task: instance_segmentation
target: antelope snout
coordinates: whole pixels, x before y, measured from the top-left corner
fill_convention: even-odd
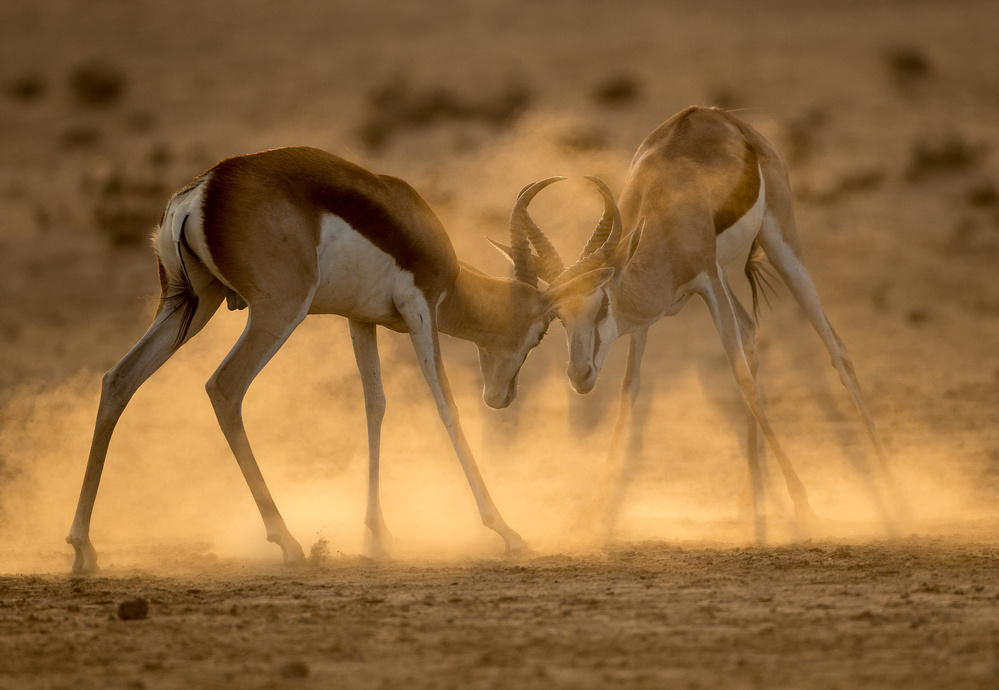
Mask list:
[[[484,403],[489,407],[495,409],[503,409],[507,407],[512,403],[516,396],[516,380],[514,379],[507,385],[496,390],[492,390],[486,389],[483,394]]]
[[[579,366],[570,363],[567,374],[571,384],[575,391],[580,394],[585,394],[589,392],[594,388],[597,378],[597,370],[590,364]]]

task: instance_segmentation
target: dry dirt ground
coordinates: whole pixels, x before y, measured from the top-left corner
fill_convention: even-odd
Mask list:
[[[776,548],[681,548],[661,542],[642,542],[595,557],[548,556],[515,564],[492,560],[461,563],[377,564],[352,557],[298,572],[230,563],[204,566],[190,573],[168,576],[132,570],[105,577],[18,576],[0,580],[3,608],[4,681],[15,687],[420,687],[822,687],[995,687],[999,605],[999,547],[916,539],[851,546],[813,545]],[[119,620],[116,606],[139,596],[150,602],[145,620]]]
[[[0,687],[644,687],[999,687],[999,6],[990,0],[681,2],[479,1],[421,3],[14,0],[0,4]],[[821,517],[809,539],[794,538],[782,483],[773,478],[768,513],[773,543],[755,547],[739,504],[745,479],[742,406],[706,310],[698,302],[651,331],[632,447],[638,459],[617,532],[608,540],[573,523],[596,489],[611,431],[625,347],[617,346],[595,391],[583,399],[567,392],[563,330],[557,324],[524,366],[519,400],[506,411],[484,409],[473,346],[446,341],[445,362],[475,455],[504,517],[537,549],[530,559],[505,561],[496,538],[478,524],[475,508],[404,336],[380,335],[388,410],[383,438],[384,507],[398,558],[378,563],[363,558],[364,416],[346,328],[339,318],[307,320],[254,384],[244,410],[247,428],[279,506],[313,560],[300,570],[279,567],[201,387],[242,329],[244,314],[224,312],[138,392],[116,432],[93,520],[103,572],[72,578],[65,544],[89,443],[102,374],[142,335],[158,285],[146,238],[172,191],[224,156],[284,145],[311,144],[411,182],[440,214],[460,257],[495,275],[508,270],[483,237],[502,238],[510,206],[522,184],[557,173],[571,178],[540,196],[531,211],[567,258],[575,257],[601,208],[582,175],[597,174],[619,192],[631,154],[654,126],[692,102],[730,107],[774,140],[788,158],[805,255],[830,318],[849,347],[911,511],[891,534],[879,521],[862,478],[872,450],[817,338],[786,291],[778,288],[763,316],[761,381],[774,422]]]

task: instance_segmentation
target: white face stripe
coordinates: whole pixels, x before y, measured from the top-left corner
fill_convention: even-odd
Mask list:
[[[720,265],[724,266],[732,262],[748,249],[760,230],[766,205],[766,186],[762,171],[758,165],[758,173],[760,177],[760,187],[758,196],[756,201],[749,211],[731,226],[725,230],[716,237],[716,253],[717,261]]]
[[[595,307],[591,306],[586,308],[590,315],[576,321],[570,319],[571,333],[565,319],[561,320],[566,326],[570,363],[575,368],[592,366],[594,371],[600,370],[619,334],[617,321],[614,315],[609,286],[605,286],[588,298],[594,300],[598,305],[595,312],[591,310]]]
[[[609,307],[607,314],[603,319],[596,324],[596,333],[599,338],[598,346],[595,350],[593,363],[596,369],[601,369],[611,349],[619,334],[617,323],[614,317],[612,308]]]

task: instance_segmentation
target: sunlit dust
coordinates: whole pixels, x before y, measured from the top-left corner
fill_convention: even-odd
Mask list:
[[[668,330],[687,334],[682,343],[659,332],[647,363],[645,399],[635,412],[639,426],[629,443],[638,452],[615,533],[608,535],[599,524],[577,524],[577,518],[597,491],[612,430],[621,352],[616,348],[595,392],[586,398],[572,392],[564,378],[564,346],[559,325],[526,364],[520,399],[507,411],[490,411],[482,405],[473,347],[457,341],[445,342],[445,359],[466,430],[488,486],[507,521],[543,554],[602,548],[606,539],[741,544],[754,540],[746,502],[747,472],[742,452],[744,415],[704,314],[682,314]],[[224,311],[140,390],[118,424],[94,515],[93,538],[107,565],[141,564],[148,557],[169,559],[170,550],[279,560],[279,551],[266,542],[255,507],[215,421],[202,385],[242,328],[242,315]],[[324,538],[333,553],[363,554],[367,456],[364,410],[345,323],[338,318],[312,318],[305,323],[252,386],[245,405],[246,426],[263,471],[290,528],[306,548]],[[919,442],[892,447],[893,470],[910,512],[887,525],[876,508],[881,484],[868,485],[861,467],[875,460],[848,409],[830,421],[810,390],[805,397],[775,392],[770,409],[822,519],[810,538],[826,540],[885,538],[913,533],[975,535],[990,517],[975,495],[969,469],[951,462],[947,445],[924,435]],[[396,556],[403,559],[500,556],[503,543],[480,524],[474,503],[405,336],[386,332],[380,340],[388,405],[382,443],[383,505]],[[64,570],[72,553],[63,543],[86,457],[99,387],[98,375],[82,373],[56,388],[19,394],[6,406],[2,451],[9,476],[2,487],[4,571]],[[767,510],[771,541],[799,539],[779,471],[771,462]],[[782,373],[770,390],[808,375],[807,371]],[[834,380],[824,393],[845,406]]]

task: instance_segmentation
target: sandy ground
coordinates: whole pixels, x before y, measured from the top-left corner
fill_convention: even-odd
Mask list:
[[[0,687],[516,687],[995,687],[999,679],[999,164],[999,11],[993,2],[699,2],[454,2],[434,4],[35,0],[0,4]],[[242,329],[244,314],[224,312],[138,392],[116,431],[94,518],[93,535],[104,569],[97,577],[70,577],[66,535],[82,476],[102,375],[142,334],[155,307],[156,274],[146,238],[171,192],[221,157],[282,145],[311,144],[411,182],[440,214],[460,257],[495,275],[507,268],[483,237],[504,238],[508,211],[521,185],[557,173],[571,178],[540,196],[531,211],[568,259],[575,256],[600,213],[600,201],[581,176],[596,173],[619,192],[631,155],[648,131],[692,102],[732,108],[775,141],[788,159],[806,258],[830,318],[848,345],[912,513],[890,533],[878,519],[863,479],[872,451],[820,344],[786,290],[778,289],[763,317],[761,379],[772,418],[822,518],[807,541],[796,540],[782,483],[772,476],[768,514],[772,544],[756,547],[739,503],[745,484],[742,406],[706,310],[697,302],[651,331],[632,447],[639,459],[616,534],[573,528],[597,484],[611,433],[625,347],[617,346],[593,394],[578,398],[566,386],[564,332],[558,324],[524,366],[519,400],[504,412],[485,409],[473,346],[448,340],[444,359],[476,458],[504,516],[537,550],[529,559],[505,561],[497,538],[483,528],[404,335],[380,334],[388,409],[383,437],[383,495],[397,558],[376,564],[361,555],[366,451],[361,397],[345,323],[335,318],[308,319],[255,382],[243,412],[260,464],[290,527],[313,557],[309,567],[280,568],[201,387]],[[124,620],[136,598],[148,606],[144,619]]]
[[[88,578],[23,576],[2,578],[4,670],[11,687],[428,687],[932,687],[964,688],[995,687],[999,603],[999,548],[993,545],[948,545],[939,541],[914,539],[852,546],[813,545],[776,548],[682,548],[662,542],[642,542],[595,557],[548,556],[514,564],[492,560],[461,563],[378,564],[351,557],[299,572],[234,563],[206,564],[190,573],[167,576],[138,571]],[[120,620],[117,606],[139,596],[149,601],[146,620]]]

